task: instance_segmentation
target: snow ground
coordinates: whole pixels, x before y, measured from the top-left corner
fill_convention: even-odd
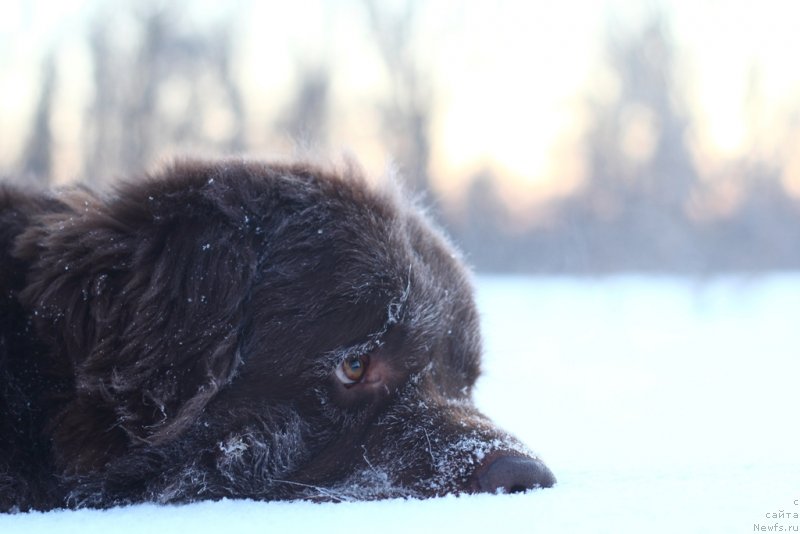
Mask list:
[[[800,275],[776,275],[764,278],[733,277],[700,281],[674,278],[617,277],[592,279],[484,277],[477,279],[486,343],[485,371],[476,395],[478,406],[540,453],[560,480],[555,488],[518,495],[483,495],[426,500],[329,504],[228,501],[173,507],[142,505],[106,511],[64,511],[0,516],[0,533],[74,532],[83,534],[114,532],[354,532],[485,532],[497,529],[524,532],[704,532],[719,532],[800,531],[800,475]]]

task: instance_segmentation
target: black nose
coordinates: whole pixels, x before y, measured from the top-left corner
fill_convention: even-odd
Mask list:
[[[491,493],[501,492],[506,493],[516,493],[535,488],[545,488],[553,486],[556,480],[553,474],[540,460],[526,457],[505,455],[495,455],[477,469],[474,475],[479,491]]]

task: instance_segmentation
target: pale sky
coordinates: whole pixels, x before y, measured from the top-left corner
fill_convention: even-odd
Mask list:
[[[431,1],[419,3],[423,10],[414,51],[423,71],[435,73],[432,174],[452,178],[439,186],[452,189],[486,165],[502,170],[510,185],[523,185],[529,197],[569,191],[581,178],[582,166],[573,153],[587,121],[585,103],[587,95],[613,92],[613,85],[604,74],[602,39],[610,21],[621,33],[635,27],[656,4],[670,16],[680,56],[680,67],[690,106],[698,120],[691,139],[703,167],[711,170],[745,151],[786,153],[783,128],[791,111],[800,109],[800,70],[794,67],[800,45],[800,3],[787,0],[743,1],[676,0],[665,2],[566,0],[561,2],[529,1]],[[387,86],[387,74],[375,49],[361,4],[354,0],[288,2],[271,0],[234,3],[251,9],[242,19],[239,67],[248,97],[247,108],[260,125],[287,103],[297,62],[334,62],[332,150],[352,150],[371,169],[381,167],[390,155],[383,153],[375,105],[376,93]],[[57,167],[65,176],[79,173],[80,136],[74,134],[90,97],[90,67],[80,32],[95,7],[114,8],[111,0],[6,0],[0,29],[0,169],[12,169],[38,92],[40,68],[37,61],[49,47],[57,47],[63,82],[54,124],[62,164]],[[205,24],[225,15],[230,5],[206,0],[188,3],[191,18]],[[757,71],[762,82],[758,110],[744,108],[752,72]]]

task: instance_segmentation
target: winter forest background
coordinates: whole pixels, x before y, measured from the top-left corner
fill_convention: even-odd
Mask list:
[[[340,2],[238,2],[40,0],[8,2],[0,25],[0,175],[15,181],[100,184],[149,170],[176,154],[246,154],[256,157],[289,157],[300,152],[335,159],[352,152],[371,175],[379,175],[392,160],[410,189],[419,194],[479,270],[496,272],[601,273],[624,271],[708,273],[798,269],[800,263],[800,73],[792,67],[797,46],[792,3],[770,2],[757,6],[747,2],[479,2],[344,0]]]

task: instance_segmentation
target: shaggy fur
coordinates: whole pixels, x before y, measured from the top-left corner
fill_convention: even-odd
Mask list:
[[[521,490],[554,484],[551,472],[515,440],[492,425],[471,403],[471,389],[479,373],[480,344],[478,321],[468,274],[446,239],[399,194],[369,186],[352,168],[338,174],[306,165],[274,165],[229,161],[179,163],[158,175],[124,185],[106,197],[81,188],[56,195],[0,187],[0,511],[115,505],[145,501],[176,502],[222,498],[350,500],[402,496],[423,497],[468,491]],[[361,357],[367,371],[358,383],[344,384],[336,370],[352,357]]]

